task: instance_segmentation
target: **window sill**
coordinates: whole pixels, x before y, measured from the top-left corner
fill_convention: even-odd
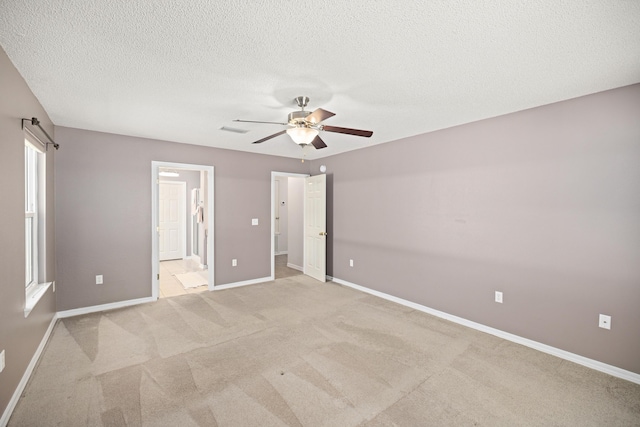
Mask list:
[[[52,284],[52,282],[47,282],[45,283],[37,284],[28,289],[26,295],[26,299],[24,313],[25,318],[27,317],[42,297],[43,297],[47,290]]]

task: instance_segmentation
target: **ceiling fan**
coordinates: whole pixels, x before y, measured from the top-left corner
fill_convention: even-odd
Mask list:
[[[371,137],[374,132],[370,131],[324,125],[320,123],[336,114],[320,108],[312,112],[306,111],[305,108],[309,102],[309,98],[305,96],[299,96],[294,99],[301,111],[294,111],[288,114],[288,119],[287,123],[244,120],[235,119],[234,122],[275,124],[289,126],[289,129],[283,130],[274,134],[253,142],[253,144],[258,144],[286,133],[298,144],[303,148],[310,144],[317,149],[328,147],[319,136],[319,131],[333,132],[365,137]]]

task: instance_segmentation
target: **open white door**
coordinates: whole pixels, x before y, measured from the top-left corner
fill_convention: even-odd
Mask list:
[[[326,175],[323,174],[305,178],[305,188],[304,192],[305,202],[305,241],[304,248],[305,253],[304,268],[304,274],[314,278],[322,282],[326,282]]]

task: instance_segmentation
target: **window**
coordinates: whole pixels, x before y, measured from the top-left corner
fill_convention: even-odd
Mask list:
[[[37,139],[29,134],[26,134],[24,151],[25,171],[25,294],[26,298],[25,309],[25,316],[27,316],[51,283],[45,283],[45,210],[46,206],[45,191],[46,187],[45,182],[45,155],[42,146]]]
[[[25,243],[26,251],[25,255],[26,265],[26,288],[38,283],[38,186],[38,158],[40,153],[27,141],[25,145]]]

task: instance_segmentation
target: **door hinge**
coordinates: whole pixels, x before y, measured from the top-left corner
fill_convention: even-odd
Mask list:
[[[161,279],[160,278],[159,272],[157,275],[157,280]]]

